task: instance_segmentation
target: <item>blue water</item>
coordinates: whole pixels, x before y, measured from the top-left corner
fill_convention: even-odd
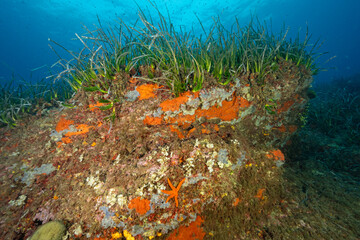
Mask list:
[[[199,17],[205,26],[211,26],[213,16],[220,16],[225,26],[231,26],[236,16],[244,25],[249,22],[251,14],[256,15],[261,20],[271,20],[275,31],[279,30],[284,23],[291,28],[289,36],[295,36],[300,28],[305,35],[305,30],[308,25],[314,41],[319,38],[324,41],[321,51],[331,52],[319,60],[320,64],[335,55],[337,57],[323,66],[329,69],[314,78],[318,81],[326,81],[330,79],[352,75],[360,72],[360,44],[360,1],[356,0],[324,0],[303,0],[299,1],[289,0],[211,0],[204,1],[196,0],[156,0],[155,2],[159,10],[166,16],[168,8],[173,24],[189,29],[193,27],[195,30],[200,28],[195,14]],[[94,30],[98,15],[104,24],[115,24],[118,16],[128,23],[134,22],[137,18],[138,5],[143,9],[149,8],[150,13],[156,13],[147,1],[105,0],[1,0],[0,15],[0,82],[3,83],[11,78],[12,74],[27,81],[40,79],[49,75],[49,67],[58,59],[48,46],[50,38],[60,43],[69,49],[76,50],[81,47],[79,41],[74,41],[75,33],[85,33],[81,26],[85,25]]]

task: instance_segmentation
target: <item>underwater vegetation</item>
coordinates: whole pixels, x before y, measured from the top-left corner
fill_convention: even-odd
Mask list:
[[[0,128],[5,126],[16,127],[18,120],[28,115],[40,114],[52,107],[60,106],[62,102],[71,97],[72,91],[69,85],[60,81],[56,83],[50,83],[44,79],[35,83],[25,83],[25,81],[19,82],[13,77],[11,81],[1,85],[0,96]]]
[[[53,65],[63,69],[59,73],[51,74],[47,79],[33,85],[29,84],[21,84],[15,87],[12,82],[4,85],[0,94],[1,107],[0,111],[1,121],[0,126],[16,126],[16,120],[20,117],[21,113],[30,112],[39,99],[49,102],[56,99],[62,103],[71,96],[73,92],[81,89],[85,91],[102,93],[108,97],[100,100],[103,110],[111,109],[112,113],[107,118],[115,120],[115,105],[121,104],[124,92],[129,81],[123,73],[135,78],[167,86],[175,96],[189,90],[195,92],[208,85],[227,85],[240,76],[247,76],[250,84],[261,85],[290,69],[284,65],[300,67],[310,75],[317,74],[321,69],[315,61],[325,52],[317,52],[321,45],[318,41],[310,43],[311,36],[307,30],[302,41],[299,33],[295,39],[287,39],[289,29],[283,28],[276,36],[266,22],[262,23],[254,17],[247,26],[242,27],[236,18],[234,24],[228,29],[223,26],[219,18],[213,18],[213,25],[206,30],[199,19],[199,24],[202,30],[200,34],[180,28],[178,31],[171,22],[170,15],[166,18],[158,10],[158,20],[154,20],[143,11],[139,9],[139,19],[132,26],[119,19],[118,25],[114,27],[103,27],[99,19],[99,29],[91,30],[84,26],[86,33],[80,36],[76,34],[77,39],[85,46],[80,52],[75,52],[66,48],[53,40],[49,40],[55,45],[66,51],[70,57],[68,61],[53,46],[49,45],[60,59]],[[271,112],[271,105],[266,108]],[[66,104],[63,106],[74,107]],[[48,79],[54,79],[53,83]]]
[[[360,119],[360,74],[347,77],[338,78],[328,82],[314,85],[317,94],[316,98],[310,100],[306,124],[292,139],[292,144],[285,149],[285,154],[289,157],[287,162],[288,166],[284,172],[284,178],[288,180],[290,184],[294,186],[293,191],[297,192],[298,203],[310,212],[314,211],[319,213],[318,219],[328,219],[323,228],[323,239],[330,239],[330,235],[326,233],[332,228],[339,229],[354,229],[354,235],[349,233],[344,235],[344,239],[358,239],[360,235],[359,228],[360,224],[359,215],[360,208],[358,203],[360,198],[359,190],[360,174],[360,131],[359,127]],[[315,216],[309,216],[313,221],[317,221]],[[339,221],[334,222],[334,215]]]
[[[119,19],[118,25],[114,27],[103,27],[99,19],[99,29],[91,30],[85,27],[86,35],[75,35],[84,47],[80,52],[73,52],[51,39],[52,43],[68,53],[73,57],[69,60],[65,59],[52,47],[59,58],[56,64],[64,69],[59,73],[48,78],[67,80],[74,91],[82,90],[107,94],[107,98],[99,100],[106,104],[102,108],[113,109],[113,114],[108,117],[114,118],[115,111],[114,104],[122,101],[124,90],[129,82],[123,73],[135,78],[167,86],[175,96],[189,90],[196,92],[209,85],[227,85],[231,83],[239,76],[247,76],[251,85],[262,85],[289,70],[290,66],[302,68],[304,74],[315,75],[321,70],[316,61],[323,53],[317,52],[321,45],[318,41],[310,43],[311,36],[307,30],[303,41],[298,33],[297,38],[288,40],[288,29],[284,27],[280,33],[275,35],[267,24],[253,18],[248,25],[244,27],[240,25],[237,19],[230,29],[224,27],[219,18],[214,18],[212,27],[206,30],[199,19],[199,24],[202,30],[201,35],[181,28],[177,30],[171,22],[170,16],[167,18],[158,11],[158,17],[156,21],[139,9],[139,19],[132,26]]]
[[[301,153],[293,153],[294,156],[317,154],[321,155],[322,163],[330,170],[334,172],[346,172],[359,182],[360,166],[360,151],[359,153],[360,138],[360,75],[355,75],[350,77],[338,78],[325,84],[318,84],[315,88],[317,97],[311,100],[308,111],[308,115],[306,119],[306,127],[296,139],[299,145],[305,146]]]

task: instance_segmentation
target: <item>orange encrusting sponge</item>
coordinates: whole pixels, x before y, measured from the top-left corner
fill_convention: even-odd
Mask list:
[[[75,121],[65,119],[64,117],[61,117],[59,121],[56,126],[55,130],[58,132],[60,132],[66,129],[69,129],[69,126],[73,124],[74,122]]]
[[[201,227],[201,224],[205,221],[199,216],[197,216],[196,220],[193,222],[188,225],[190,226],[181,226],[177,229],[173,231],[167,239],[168,240],[202,240],[205,236],[206,234]]]
[[[135,211],[139,214],[143,215],[144,214],[148,211],[150,210],[150,201],[147,199],[142,199],[139,197],[138,197],[131,200],[128,206],[129,209],[135,209]]]

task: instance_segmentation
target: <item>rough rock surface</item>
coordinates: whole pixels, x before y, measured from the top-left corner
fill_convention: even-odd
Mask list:
[[[306,92],[312,79],[306,76],[296,77],[290,74],[261,86],[253,86],[245,79],[236,79],[231,85],[205,88],[198,92],[186,92],[175,98],[165,86],[135,80],[128,86],[124,101],[116,105],[117,117],[114,123],[102,120],[109,114],[97,108],[103,104],[98,102],[99,96],[91,95],[72,109],[57,109],[40,118],[35,117],[15,130],[2,129],[0,143],[1,173],[1,211],[3,215],[0,223],[1,237],[9,239],[18,236],[28,237],[38,225],[51,220],[65,220],[70,236],[87,239],[117,239],[121,237],[128,239],[149,239],[156,238],[179,239],[199,239],[223,236],[221,239],[245,239],[250,236],[264,234],[268,220],[275,222],[282,216],[281,167],[285,160],[281,149],[301,125],[301,116],[305,111],[307,100]],[[237,229],[238,235],[224,235],[229,228]]]

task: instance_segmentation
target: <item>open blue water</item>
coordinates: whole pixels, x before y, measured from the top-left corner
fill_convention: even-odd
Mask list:
[[[156,0],[155,2],[159,10],[166,16],[168,10],[174,24],[189,29],[200,29],[196,14],[205,26],[211,26],[213,16],[220,16],[224,25],[230,27],[236,16],[243,25],[248,23],[252,14],[257,16],[261,20],[271,20],[275,31],[279,30],[284,23],[291,28],[289,36],[295,36],[300,28],[305,35],[305,30],[308,25],[314,41],[319,38],[325,42],[321,50],[331,52],[319,60],[320,64],[333,56],[337,57],[324,66],[330,70],[320,73],[315,79],[319,81],[326,81],[333,78],[349,76],[359,72],[360,68],[360,47],[360,1],[356,0],[303,0],[299,1],[291,0],[194,0]],[[75,33],[80,34],[84,32],[82,25],[95,29],[94,24],[97,24],[97,15],[104,24],[115,24],[118,17],[129,23],[136,21],[138,7],[145,9],[149,7],[149,12],[156,13],[147,1],[115,0],[1,0],[0,15],[0,82],[3,83],[9,80],[13,74],[27,81],[31,79],[35,81],[49,75],[48,69],[58,59],[48,46],[50,38],[60,43],[69,49],[76,50],[81,47],[79,41],[74,41]]]

